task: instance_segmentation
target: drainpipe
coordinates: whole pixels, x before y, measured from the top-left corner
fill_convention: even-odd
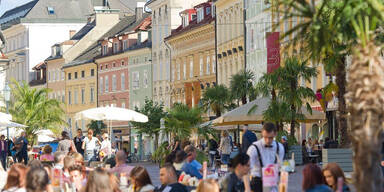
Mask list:
[[[171,80],[172,73],[171,69],[172,71],[172,66],[171,68],[172,64],[171,62],[172,60],[172,52],[170,46],[166,41],[164,38],[164,43],[167,47],[169,50],[169,59],[170,57],[169,61],[170,67],[170,71],[169,76],[170,74],[170,79],[168,80]],[[170,101],[169,105],[171,106],[171,95],[169,94],[170,97],[169,100],[170,98],[169,103]],[[169,91],[171,91],[171,85],[169,85]]]
[[[218,64],[217,49],[217,12],[216,7],[214,4],[215,9],[214,7],[214,22],[215,38],[215,64],[216,68],[215,66],[216,72],[215,70],[216,75],[215,73],[216,81],[216,85],[218,85],[218,66],[217,62]]]
[[[246,29],[247,31],[246,20],[246,0],[243,0],[243,22],[244,24],[243,28],[244,32],[243,30],[244,36],[244,70],[248,69],[247,68],[247,59],[246,61],[247,55],[246,57],[247,51],[247,40],[246,36],[247,32]]]

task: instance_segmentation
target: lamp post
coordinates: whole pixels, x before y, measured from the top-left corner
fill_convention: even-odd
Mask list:
[[[4,98],[6,106],[6,113],[9,114],[8,103],[10,101],[10,97],[11,91],[9,85],[8,87],[8,83],[6,83],[3,91],[4,95]],[[7,128],[7,145],[9,142],[9,128],[7,125],[6,130]],[[7,158],[6,159],[6,167],[8,163],[8,158]],[[6,169],[6,168],[7,167],[3,168]],[[6,156],[7,157],[7,154]]]

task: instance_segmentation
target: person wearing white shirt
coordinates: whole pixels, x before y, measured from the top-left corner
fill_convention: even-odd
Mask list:
[[[110,156],[112,152],[111,142],[108,138],[108,134],[106,133],[104,133],[102,137],[103,137],[103,141],[101,143],[100,152],[101,150],[104,154],[103,158],[106,157],[110,157]]]
[[[97,150],[98,145],[100,146],[101,144],[99,140],[95,137],[93,137],[93,131],[92,129],[88,129],[88,135],[86,138],[85,137],[82,145],[82,149],[84,149],[84,157],[85,161],[90,161],[94,160],[95,154],[95,150]]]
[[[281,163],[284,157],[284,146],[280,143],[274,140],[276,133],[276,126],[272,123],[264,123],[262,131],[262,139],[255,142],[248,148],[247,153],[250,157],[251,173],[252,178],[251,183],[251,187],[252,191],[262,192],[263,187],[262,186],[262,168],[267,166],[271,164],[277,164],[278,160],[276,154],[278,154],[278,157]]]

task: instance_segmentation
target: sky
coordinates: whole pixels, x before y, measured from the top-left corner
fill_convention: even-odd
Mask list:
[[[7,10],[11,9],[24,4],[33,0],[0,0],[0,16],[4,14]]]

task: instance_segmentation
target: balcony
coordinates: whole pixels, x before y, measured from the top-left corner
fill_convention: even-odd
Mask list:
[[[29,84],[31,87],[36,86],[42,85],[46,84],[46,79],[40,79],[38,80],[33,80],[29,82]]]

